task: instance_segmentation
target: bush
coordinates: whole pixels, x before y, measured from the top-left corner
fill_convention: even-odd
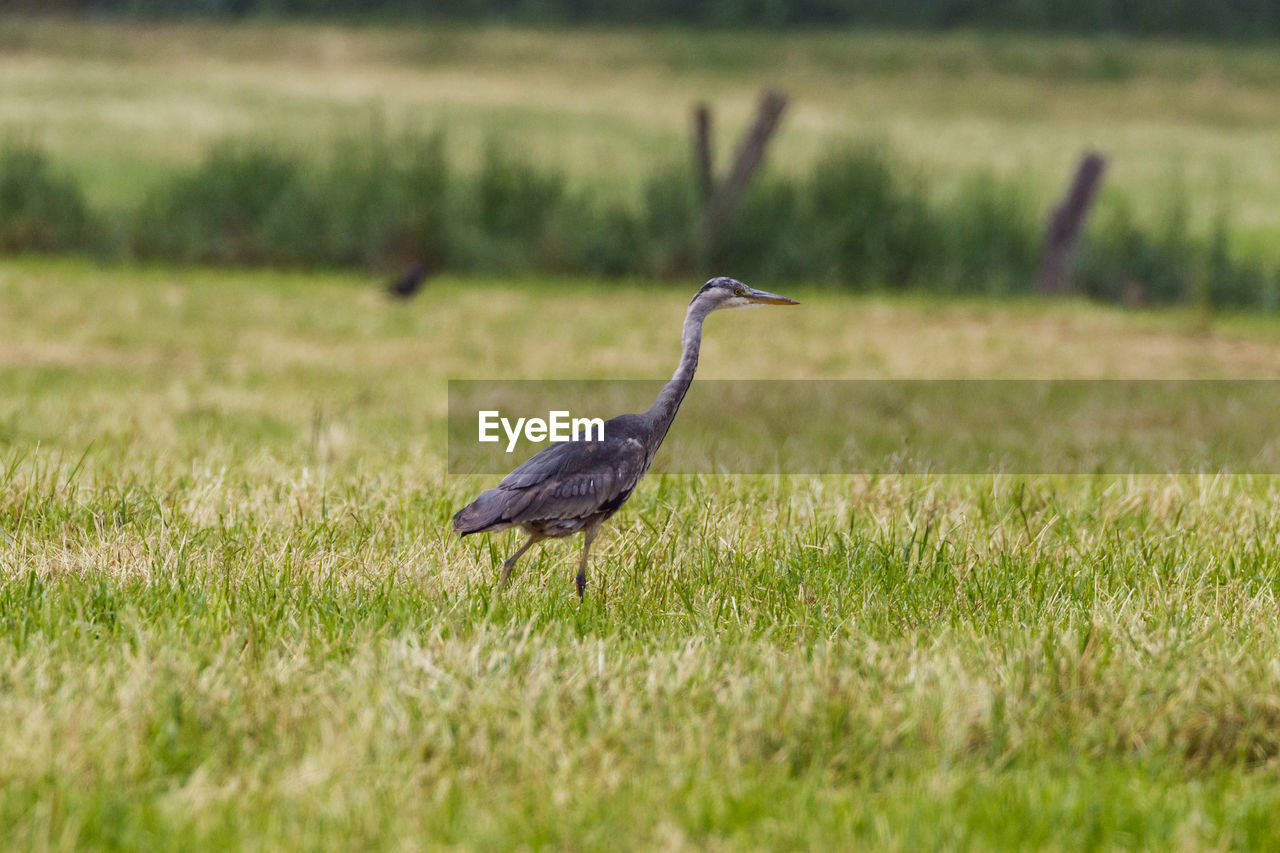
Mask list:
[[[449,241],[447,236],[449,172],[444,159],[442,137],[438,134],[422,139],[389,140],[377,134],[368,140],[347,140],[340,143],[327,161],[310,169],[273,208],[264,232],[293,263],[320,262],[333,265],[372,268],[413,258],[429,268],[443,266]]]
[[[1011,293],[1026,289],[1034,274],[1041,235],[1036,211],[1029,197],[1014,184],[1000,181],[990,176],[979,176],[965,181],[958,193],[942,209],[942,227],[936,228],[938,268],[933,274],[959,292]]]
[[[645,238],[638,215],[625,205],[594,200],[589,193],[583,193],[560,206],[551,229],[551,235],[544,248],[544,260],[551,269],[615,277],[619,276],[652,273],[654,268],[647,256]]]
[[[447,167],[442,136],[390,138],[375,133],[370,138],[348,139],[317,160],[305,160],[260,142],[218,144],[198,165],[161,178],[133,217],[114,217],[127,244],[145,257],[217,264],[325,265],[387,270],[412,262],[434,269],[675,276],[722,273],[765,282],[800,279],[853,288],[878,287],[1005,294],[1031,289],[1043,217],[1020,186],[988,176],[972,178],[946,198],[927,195],[920,180],[875,144],[833,149],[800,178],[764,174],[749,188],[717,244],[700,256],[695,240],[702,205],[688,167],[663,166],[647,177],[638,200],[615,199],[584,188],[568,194],[563,174],[512,155],[498,143],[489,145],[477,173],[458,176]],[[1153,228],[1139,223],[1124,202],[1109,196],[1083,240],[1075,268],[1077,290],[1100,300],[1145,303],[1186,303],[1214,307],[1280,307],[1280,268],[1232,256],[1230,222],[1221,215],[1210,234],[1200,238],[1190,230],[1183,193],[1173,194],[1165,220]],[[57,175],[38,149],[10,145],[0,151],[0,250],[92,250],[99,233],[74,180]]]
[[[276,263],[374,267],[411,257],[431,266],[442,265],[449,241],[445,235],[448,176],[440,136],[392,141],[377,135],[368,140],[341,142],[323,163],[306,164],[261,142],[218,145],[203,163],[159,186],[142,207],[136,241],[140,254],[217,264]]]
[[[1086,236],[1076,263],[1077,277],[1083,292],[1091,297],[1109,301],[1165,304],[1193,300],[1195,294],[1193,284],[1197,263],[1197,250],[1184,217],[1175,206],[1159,231],[1145,230],[1139,226],[1127,205],[1121,204],[1100,213],[1096,224]]]
[[[642,193],[641,229],[643,238],[648,247],[645,267],[660,275],[674,276],[688,273],[695,268],[696,253],[693,238],[700,210],[697,191],[687,166],[666,165],[658,168],[644,183]]]
[[[286,201],[297,202],[300,169],[296,160],[268,146],[251,143],[225,143],[216,147],[202,163],[160,185],[144,203],[136,236],[137,248],[143,255],[217,264],[274,263],[293,254],[289,247],[281,247],[268,225],[294,213],[297,208],[279,209]]]
[[[498,142],[492,140],[486,147],[481,166],[477,173],[459,182],[453,200],[450,260],[456,267],[510,273],[537,263],[556,265],[558,255],[553,225],[565,200],[565,179],[561,172],[539,166],[526,159],[513,155]]]
[[[9,143],[0,148],[0,251],[61,251],[87,248],[91,230],[88,209],[79,186],[70,178],[56,173],[43,152],[31,146]]]
[[[561,173],[541,168],[527,160],[514,157],[496,142],[487,146],[482,167],[475,181],[474,189],[481,226],[491,235],[532,243],[542,235],[564,193],[565,180]]]
[[[809,240],[803,230],[801,193],[794,183],[765,176],[748,189],[718,246],[714,247],[707,261],[710,265],[709,272],[756,280],[773,281],[814,276]]]
[[[933,268],[938,247],[936,226],[923,194],[913,183],[901,179],[881,147],[874,145],[863,145],[834,151],[817,162],[805,191],[809,202],[808,228],[814,239],[813,255],[820,275],[848,282],[873,282],[894,285],[907,284]]]

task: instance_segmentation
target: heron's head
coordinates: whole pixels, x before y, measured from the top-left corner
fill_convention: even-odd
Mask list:
[[[799,303],[795,300],[769,292],[754,289],[733,278],[725,277],[715,277],[706,282],[693,299],[691,304],[705,304],[707,311],[731,308],[740,308],[761,305],[794,305]]]

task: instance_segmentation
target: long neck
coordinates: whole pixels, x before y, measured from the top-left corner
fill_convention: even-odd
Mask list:
[[[693,379],[698,362],[703,321],[711,309],[699,300],[695,300],[690,306],[684,322],[682,334],[682,353],[680,362],[671,379],[663,388],[646,414],[653,427],[653,448],[662,441],[675,417]]]

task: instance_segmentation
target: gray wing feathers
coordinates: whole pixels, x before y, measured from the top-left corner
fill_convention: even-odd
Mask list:
[[[490,489],[485,491],[471,503],[454,515],[452,523],[454,531],[465,535],[487,529],[499,523],[504,513],[507,495],[500,489]]]
[[[528,459],[505,476],[499,484],[499,489],[519,489],[535,485],[553,477],[563,475],[567,469],[580,468],[583,460],[581,456],[596,456],[595,444],[558,443],[546,448]]]
[[[603,511],[613,511],[626,499],[647,468],[646,448],[637,439],[629,437],[617,442],[566,443],[554,445],[535,455],[513,471],[494,489],[487,490],[454,517],[453,529],[464,534],[499,529],[531,522],[582,519]]]

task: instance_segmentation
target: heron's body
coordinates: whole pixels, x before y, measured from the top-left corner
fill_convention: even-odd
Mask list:
[[[716,309],[754,304],[795,304],[793,300],[748,288],[733,279],[717,278],[707,282],[690,303],[683,329],[681,363],[652,406],[643,413],[619,415],[605,422],[603,440],[557,443],[530,458],[454,516],[453,529],[462,535],[521,527],[530,537],[504,564],[500,582],[506,581],[520,556],[532,545],[546,538],[558,538],[584,532],[584,545],[576,580],[579,597],[585,591],[587,554],[600,525],[620,509],[649,468],[679,408],[696,370],[704,318]]]
[[[651,457],[645,452],[650,432],[641,415],[625,414],[605,421],[603,440],[557,443],[532,457],[507,475],[496,488],[487,490],[454,517],[454,529],[464,535],[484,531],[495,531],[518,526],[535,537],[554,538],[574,534],[604,521],[622,506],[650,465]]]

